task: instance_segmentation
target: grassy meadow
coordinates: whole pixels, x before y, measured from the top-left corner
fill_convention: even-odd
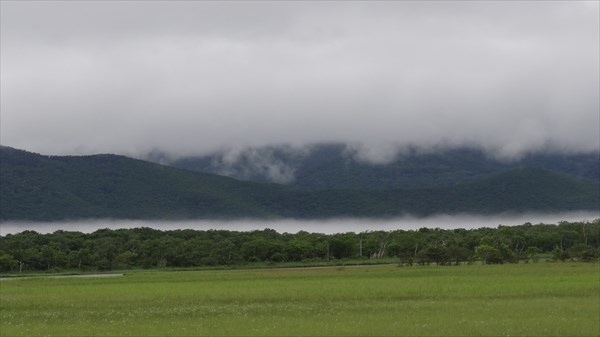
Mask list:
[[[402,267],[386,266],[243,270],[184,271],[160,272],[133,272],[121,277],[101,278],[35,278],[0,281],[0,336],[118,336],[287,335],[338,336],[342,335],[443,336],[600,336],[600,265],[596,263],[532,263],[528,264]]]

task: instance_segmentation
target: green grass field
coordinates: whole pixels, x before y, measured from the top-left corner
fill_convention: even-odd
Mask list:
[[[341,335],[480,336],[600,336],[600,265],[596,263],[536,263],[538,264],[405,267],[386,266],[212,271],[139,272],[111,278],[35,278],[19,280],[1,281],[0,320],[1,336],[123,336],[286,335],[337,336]]]

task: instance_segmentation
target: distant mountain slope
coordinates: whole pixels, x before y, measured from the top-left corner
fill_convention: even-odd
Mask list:
[[[481,177],[470,182],[449,187],[412,189],[362,190],[341,189],[305,190],[273,184],[246,182],[210,174],[197,173],[114,155],[50,157],[9,148],[0,148],[0,220],[52,220],[98,218],[148,219],[237,218],[243,217],[262,218],[292,217],[297,218],[355,217],[387,217],[405,214],[426,215],[438,213],[463,213],[485,214],[507,212],[537,211],[598,210],[599,199],[599,182],[534,168],[514,169]]]
[[[27,219],[44,220],[74,218],[174,218],[258,216],[268,216],[254,201],[255,192],[265,194],[280,187],[237,181],[230,178],[207,174],[196,173],[115,155],[49,157],[3,147],[0,153],[0,207],[1,219]]]
[[[371,189],[414,188],[450,186],[499,171],[528,167],[544,169],[595,180],[600,179],[600,158],[598,153],[574,154],[538,153],[528,155],[516,161],[503,161],[492,159],[480,150],[472,148],[462,148],[446,149],[425,153],[414,150],[401,154],[392,162],[385,164],[373,164],[355,159],[352,151],[342,144],[320,144],[312,147],[308,150],[297,150],[283,146],[278,146],[248,149],[238,153],[222,152],[200,157],[188,157],[172,161],[162,160],[168,165],[195,171],[225,175],[238,179],[262,182],[273,182],[282,183],[304,189]],[[148,158],[159,161],[161,156]]]

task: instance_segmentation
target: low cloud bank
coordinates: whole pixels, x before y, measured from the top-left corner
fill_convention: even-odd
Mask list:
[[[423,227],[430,228],[452,229],[461,228],[468,229],[484,227],[496,227],[500,225],[510,226],[521,225],[527,222],[534,224],[542,223],[551,224],[556,224],[561,221],[591,221],[600,218],[600,212],[568,212],[563,213],[504,215],[487,216],[467,215],[440,215],[423,218],[407,217],[388,219],[357,219],[353,218],[341,219],[313,220],[303,220],[287,219],[266,221],[258,220],[239,220],[229,221],[207,220],[171,221],[142,221],[108,220],[54,222],[4,222],[0,224],[0,235],[14,234],[26,230],[33,230],[40,233],[51,233],[58,230],[73,231],[88,233],[104,228],[112,229],[146,227],[164,230],[191,229],[198,230],[220,230],[243,231],[261,230],[268,228],[281,232],[296,233],[300,231],[315,232],[328,234],[348,232],[358,232],[382,230],[386,231],[401,230],[415,230]]]
[[[582,1],[482,2],[258,2],[22,2],[1,2],[1,144],[48,154],[116,153],[137,156],[159,149],[175,156],[201,155],[225,148],[259,147],[274,144],[298,146],[323,142],[353,143],[358,157],[373,162],[388,162],[398,149],[411,144],[420,147],[476,145],[496,156],[509,158],[540,149],[563,151],[591,151],[599,149],[599,2]],[[290,172],[273,172],[285,178]]]

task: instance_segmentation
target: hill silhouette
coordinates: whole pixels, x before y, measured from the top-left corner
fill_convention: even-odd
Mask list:
[[[599,201],[599,185],[596,181],[536,168],[517,168],[482,176],[473,180],[451,186],[393,189],[304,189],[276,184],[242,181],[218,175],[194,172],[121,156],[108,154],[87,156],[46,156],[3,146],[0,150],[0,220],[30,220],[37,221],[102,218],[137,219],[266,218],[391,217],[405,214],[420,215],[464,213],[483,214],[510,212],[541,211],[598,210]]]
[[[464,147],[449,148],[425,151],[417,149],[406,149],[390,161],[385,163],[372,163],[361,159],[357,152],[344,144],[317,144],[305,149],[297,149],[286,146],[272,146],[251,148],[236,152],[223,151],[201,156],[185,157],[170,161],[167,154],[153,153],[148,159],[180,168],[201,172],[223,175],[238,179],[259,182],[276,182],[303,189],[365,189],[416,188],[450,186],[470,181],[476,178],[506,170],[525,168],[537,168],[593,180],[600,180],[600,158],[598,153],[580,153],[576,154],[547,152],[529,153],[520,158],[502,160],[492,157],[481,149]]]

